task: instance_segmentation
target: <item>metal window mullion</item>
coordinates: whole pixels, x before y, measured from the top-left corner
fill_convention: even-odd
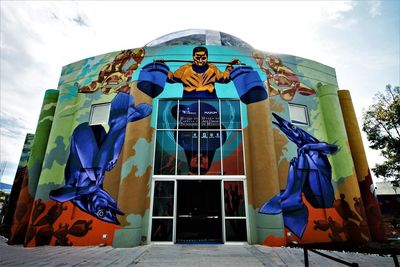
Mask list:
[[[154,199],[154,192],[155,182],[156,181],[152,180],[151,185],[150,206],[150,217],[148,233],[147,239],[147,243],[149,243],[151,242],[152,230],[153,211]]]
[[[176,236],[177,214],[177,182],[175,179],[174,184],[174,202],[173,219],[173,233],[172,238],[173,243],[176,243]]]
[[[175,131],[178,129],[174,128],[176,129],[170,129],[164,128],[166,129],[157,129],[157,131]],[[186,131],[183,129],[179,130],[182,131]]]
[[[220,130],[218,129],[214,129],[204,128],[206,129],[202,129],[206,131],[212,131],[217,132]],[[197,129],[192,128],[194,129],[180,129],[181,132],[188,131],[188,132],[196,130]],[[172,129],[170,130],[174,130],[176,129]],[[239,130],[241,129],[236,129]],[[235,130],[234,128],[233,130]]]
[[[196,101],[198,101],[198,152],[197,156],[198,160],[198,166],[197,164],[198,170],[198,176],[200,176],[200,141],[201,143],[200,128],[201,123],[200,120],[200,99]]]
[[[158,122],[158,110],[160,101],[158,98],[156,113],[156,131],[155,129],[154,134],[153,159],[153,177],[152,177],[150,185],[151,185],[150,192],[150,207],[149,226],[147,239],[147,243],[151,243],[152,229],[153,212],[154,198],[154,189],[155,185],[154,176],[155,170],[154,165],[155,167],[156,147],[157,142]]]
[[[222,136],[222,107],[220,98],[218,102],[219,106],[220,120],[219,127],[220,138],[219,136],[220,142],[220,165],[221,173],[222,177],[224,175],[223,160],[223,153]]]
[[[178,98],[177,102],[178,106],[177,111],[177,127],[174,133],[175,134],[176,134],[175,154],[175,173],[174,171],[175,176],[177,175],[178,157],[178,152],[179,134],[179,127],[180,111],[179,113],[180,107],[180,101]]]
[[[222,239],[223,243],[226,243],[226,236],[225,215],[225,200],[224,193],[225,195],[224,186],[224,179],[221,179],[221,200],[222,210],[221,214],[222,218]]]
[[[240,121],[241,125],[240,129],[241,133],[242,151],[243,163],[243,174],[246,178],[246,158],[244,141],[243,124],[242,108],[242,104],[239,100],[240,116]]]
[[[247,180],[243,180],[245,181],[242,181],[243,185],[244,193],[245,208],[246,227],[247,238],[247,242],[251,241],[250,242],[251,244],[252,240],[250,240],[250,230],[249,221],[248,206],[248,202],[247,185]]]
[[[170,175],[154,175],[154,177],[153,178],[161,181],[162,180],[187,180],[198,179],[200,178],[194,175],[176,175],[178,176]],[[245,180],[246,177],[243,175],[230,175],[224,177],[225,181],[239,181]],[[219,180],[222,178],[221,175],[208,175],[206,176],[208,180]]]

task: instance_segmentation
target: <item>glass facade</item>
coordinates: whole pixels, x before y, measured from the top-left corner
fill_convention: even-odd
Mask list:
[[[160,100],[159,103],[156,134],[156,146],[154,168],[154,175],[244,175],[243,149],[240,107],[240,102],[236,100]]]
[[[246,226],[246,218],[245,209],[244,192],[243,181],[224,181],[224,199],[225,219],[226,237],[226,241],[247,241]]]
[[[151,241],[182,242],[247,242],[246,200],[243,137],[240,100],[171,100],[159,100],[156,123],[152,212]]]
[[[153,241],[172,241],[173,225],[173,219],[174,197],[174,181],[156,181],[154,185],[153,210],[152,233],[151,237]]]

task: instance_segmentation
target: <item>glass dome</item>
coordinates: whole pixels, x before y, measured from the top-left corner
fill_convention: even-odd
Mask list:
[[[212,30],[198,29],[189,29],[187,30],[179,31],[168,34],[160,37],[152,41],[145,45],[145,47],[165,46],[182,45],[195,45],[199,46],[206,45],[217,45],[222,46],[241,47],[252,48],[249,44],[236,37],[226,33]]]

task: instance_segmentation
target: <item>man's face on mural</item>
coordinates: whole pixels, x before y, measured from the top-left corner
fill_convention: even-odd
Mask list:
[[[253,54],[252,55],[255,60],[258,66],[259,64],[260,68],[263,64],[265,59],[262,53],[263,52],[257,51],[253,51]]]
[[[205,51],[198,51],[200,52],[196,52],[193,56],[194,64],[200,67],[202,67],[206,65],[208,61],[208,57]]]

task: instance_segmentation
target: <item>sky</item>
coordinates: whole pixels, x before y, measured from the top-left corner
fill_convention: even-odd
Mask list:
[[[220,31],[236,36],[257,49],[267,52],[293,55],[313,60],[335,68],[340,89],[350,89],[357,116],[360,125],[363,110],[373,103],[373,94],[385,88],[386,84],[400,85],[400,1],[257,1],[129,1],[60,1],[56,2],[46,1],[2,1],[0,3],[1,11],[0,28],[0,168],[5,169],[0,175],[2,182],[9,183],[13,181],[26,134],[35,132],[44,93],[46,89],[56,89],[63,66],[82,59],[114,51],[140,47],[165,34],[186,29],[207,29]],[[370,167],[383,160],[378,152],[368,148],[368,142],[363,133],[363,139]]]

